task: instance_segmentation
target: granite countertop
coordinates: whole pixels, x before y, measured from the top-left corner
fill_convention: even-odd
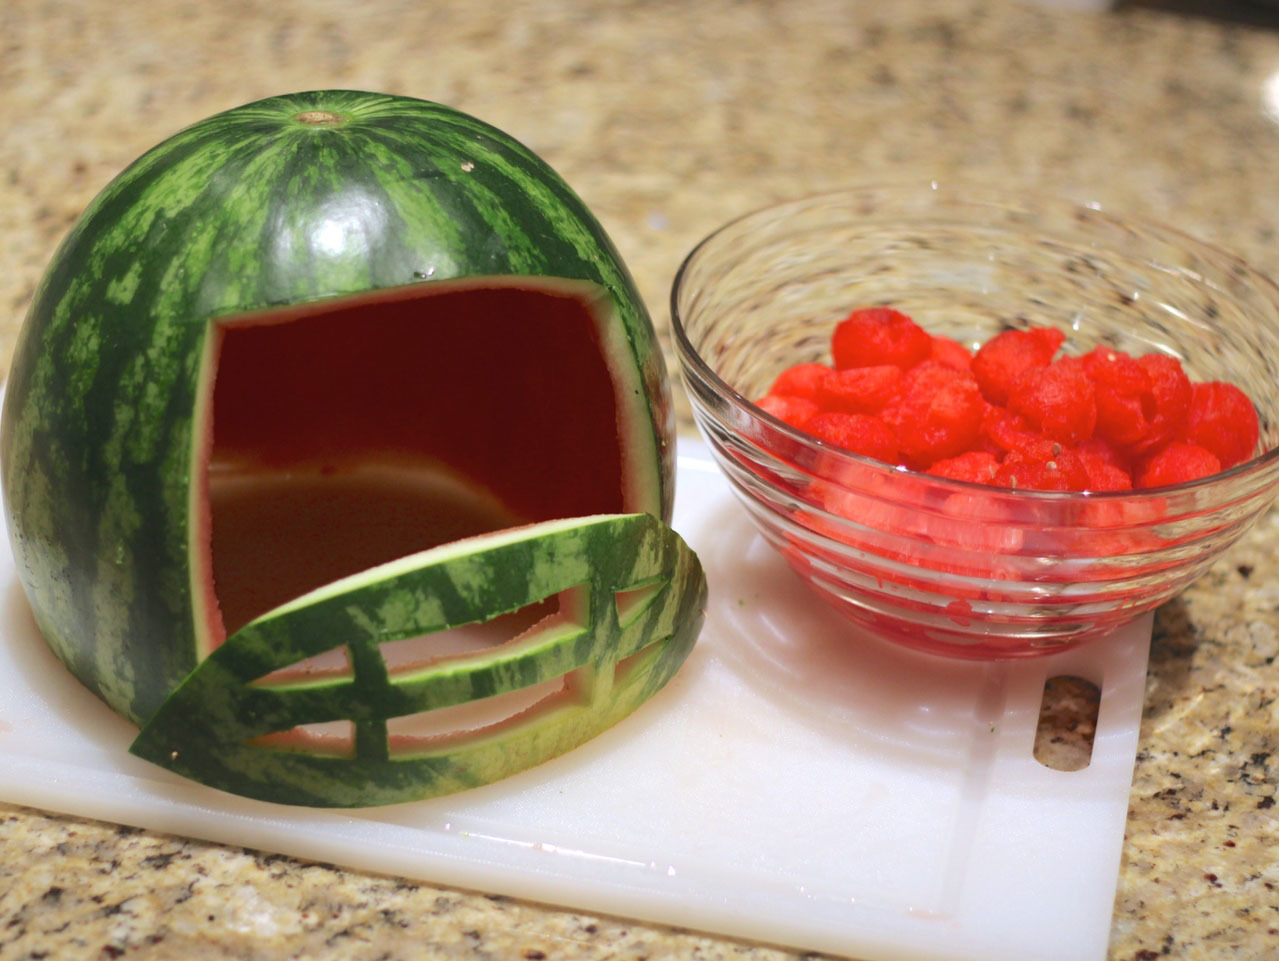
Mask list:
[[[0,369],[7,365],[21,318],[52,249],[82,207],[129,160],[182,125],[222,108],[288,90],[340,86],[401,92],[450,103],[510,131],[548,159],[588,201],[613,236],[661,324],[674,269],[694,242],[725,219],[775,198],[860,182],[964,178],[1037,188],[1175,222],[1279,275],[1279,194],[1273,178],[1279,147],[1279,31],[1142,9],[1090,14],[1023,2],[793,0],[684,3],[677,0],[508,0],[195,2],[5,0],[0,13]],[[785,950],[372,875],[0,803],[0,958],[516,958],[793,957]],[[1111,935],[1112,959],[1279,957],[1279,840],[1274,803],[1279,764],[1279,516],[1273,511],[1196,584],[1158,612]]]

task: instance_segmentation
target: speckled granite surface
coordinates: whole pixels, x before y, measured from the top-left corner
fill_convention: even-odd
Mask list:
[[[1279,191],[1274,176],[1279,124],[1267,108],[1268,80],[1279,75],[1279,33],[1133,10],[1112,14],[1071,13],[1018,2],[796,0],[792,3],[554,0],[543,2],[183,2],[4,0],[0,15],[0,366],[5,362],[40,270],[73,217],[117,169],[177,127],[218,109],[283,90],[330,86],[384,89],[448,102],[505,128],[542,153],[587,199],[611,231],[660,321],[670,280],[684,252],[722,220],[772,199],[862,181],[960,177],[1039,188],[1173,221],[1279,274]],[[383,878],[0,805],[0,958],[523,958],[790,957],[786,951]],[[1111,937],[1114,960],[1279,957],[1279,843],[1275,806],[1279,751],[1279,517],[1274,512],[1199,583],[1159,612]]]

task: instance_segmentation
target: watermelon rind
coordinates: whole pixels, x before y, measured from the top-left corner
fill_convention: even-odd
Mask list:
[[[412,98],[355,91],[319,91],[269,98],[197,122],[141,156],[98,194],[61,245],[35,295],[15,351],[0,428],[0,472],[15,559],[36,620],[51,648],[79,679],[121,715],[141,725],[209,651],[202,581],[194,544],[201,404],[207,400],[211,335],[221,320],[245,314],[472,278],[552,278],[602,290],[611,307],[602,332],[615,356],[628,352],[629,362],[614,370],[627,401],[632,497],[623,507],[669,519],[673,495],[673,425],[666,373],[648,313],[616,249],[582,200],[533,152],[502,131],[448,106]]]
[[[370,806],[412,801],[487,784],[562,754],[630,714],[673,676],[691,649],[704,617],[706,582],[696,557],[680,537],[650,514],[628,514],[550,521],[454,542],[344,578],[271,611],[242,628],[198,667],[148,722],[131,748],[132,752],[206,785],[256,799],[314,806]],[[377,645],[476,623],[575,588],[585,590],[582,610],[544,630],[398,676],[391,675]],[[577,697],[504,727],[442,739],[397,756],[388,747],[387,720],[550,682],[576,672]],[[347,757],[267,746],[261,736],[295,727],[339,720],[354,721],[354,750]],[[351,671],[301,685],[261,685],[261,678],[323,652],[338,639],[348,648]],[[623,607],[618,600],[639,591],[643,602]]]

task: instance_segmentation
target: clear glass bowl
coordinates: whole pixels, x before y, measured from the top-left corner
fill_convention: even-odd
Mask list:
[[[1279,288],[1235,257],[1159,224],[1122,219],[1094,207],[930,184],[915,188],[869,188],[802,199],[754,212],[721,227],[691,252],[678,272],[672,292],[673,331],[694,416],[726,478],[764,536],[817,592],[854,621],[903,644],[936,653],[980,659],[1043,655],[1092,639],[1173,597],[1200,574],[1268,508],[1279,484]],[[835,324],[856,306],[892,305],[931,331],[974,347],[1004,328],[1049,325],[1066,332],[1065,353],[1083,353],[1103,343],[1136,355],[1158,350],[1178,357],[1192,380],[1229,380],[1244,389],[1256,404],[1262,428],[1255,458],[1198,482],[1134,492],[1066,493],[1003,489],[936,478],[842,451],[784,423],[753,404],[784,368],[804,361],[830,362],[829,339]]]

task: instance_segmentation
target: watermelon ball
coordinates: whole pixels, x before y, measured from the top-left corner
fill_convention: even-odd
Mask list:
[[[1088,481],[1086,489],[1096,491],[1107,491],[1128,490],[1132,488],[1131,472],[1124,459],[1114,447],[1101,438],[1094,436],[1078,446],[1075,450],[1081,461],[1087,474]]]
[[[982,484],[992,484],[1000,465],[999,460],[991,452],[980,450],[974,450],[934,462],[928,469],[927,473],[944,478]]]
[[[1144,438],[1132,447],[1133,452],[1141,453],[1148,452],[1168,442],[1183,429],[1190,407],[1192,392],[1192,384],[1177,359],[1166,354],[1152,353],[1138,357],[1138,362],[1151,380],[1150,400],[1147,415],[1149,427]]]
[[[1051,451],[1024,449],[1011,452],[1004,459],[995,475],[994,483],[999,486],[1022,489],[1050,491],[1081,491],[1087,488],[1089,479],[1085,464],[1074,451],[1055,445]]]
[[[830,411],[818,414],[807,421],[804,429],[822,440],[851,452],[891,464],[898,460],[899,450],[896,436],[891,428],[881,419],[871,415]]]
[[[1136,445],[1146,439],[1152,430],[1147,411],[1154,412],[1153,381],[1140,362],[1126,353],[1102,345],[1082,357],[1085,372],[1093,384],[1097,409],[1096,435],[1108,442],[1123,447]]]
[[[792,365],[777,376],[769,390],[771,395],[813,399],[821,383],[832,370],[827,365],[815,362]]]
[[[1212,475],[1222,470],[1222,463],[1216,455],[1202,446],[1178,441],[1170,443],[1149,457],[1140,469],[1135,479],[1135,486],[1139,488],[1151,488],[1188,482]]]
[[[757,402],[757,406],[793,427],[803,429],[812,418],[822,412],[822,408],[812,399],[800,396],[770,393]]]
[[[1011,411],[1005,407],[987,402],[983,408],[982,420],[979,432],[979,440],[983,447],[998,457],[1020,447],[1043,439],[1043,435],[1036,431],[1023,415]]]
[[[932,337],[906,314],[890,308],[862,308],[852,311],[846,319],[837,325],[831,339],[831,347],[835,368],[841,368],[892,365],[905,369],[913,366],[931,355],[933,348]]]
[[[1024,417],[1032,427],[1055,441],[1073,446],[1091,437],[1097,421],[1098,414],[1094,388],[1083,367],[1071,357],[1042,366],[1031,367],[1016,380],[1008,399],[1009,410]]]
[[[827,410],[836,410],[851,413],[877,414],[901,397],[905,378],[901,369],[894,365],[876,365],[861,367],[852,367],[830,371],[818,381],[815,391],[815,399],[820,406]]]
[[[1194,383],[1185,424],[1179,439],[1211,451],[1226,469],[1250,458],[1256,448],[1259,436],[1259,422],[1255,407],[1245,393],[1233,384],[1222,382]]]
[[[973,357],[970,351],[956,340],[933,334],[930,358],[954,369],[964,371],[971,371]]]
[[[902,456],[907,466],[922,470],[939,460],[956,456],[972,448],[979,438],[985,404],[975,381],[970,375],[934,361],[925,361],[916,365],[906,376],[902,398],[884,410],[882,417],[897,433]]]

